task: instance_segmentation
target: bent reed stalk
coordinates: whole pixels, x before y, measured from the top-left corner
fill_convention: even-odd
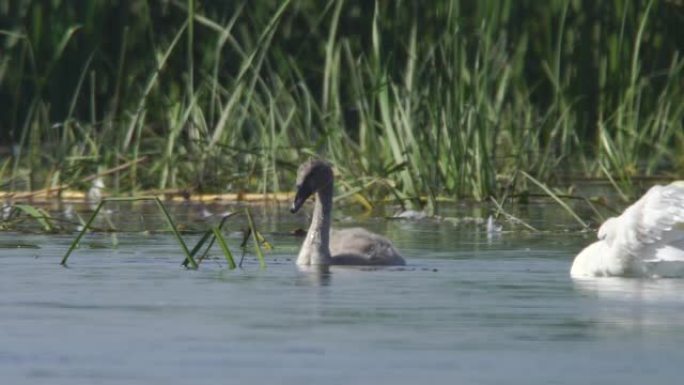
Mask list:
[[[94,211],[70,246],[67,250],[60,263],[62,266],[66,266],[67,261],[71,253],[78,245],[81,239],[88,230],[102,208],[107,202],[113,202],[117,201],[121,202],[148,201],[154,201],[162,212],[178,243],[189,262],[191,268],[195,269],[199,266],[191,254],[185,243],[168,211],[159,198],[155,197],[144,197],[122,198],[115,197],[113,198],[105,198],[100,201]]]
[[[60,263],[61,265],[66,267],[68,259],[74,250],[78,247],[81,240],[87,231],[92,228],[91,225],[105,204],[109,202],[121,202],[154,201],[159,209],[162,213],[169,227],[185,256],[182,266],[192,269],[197,269],[200,263],[208,253],[214,243],[217,242],[226,260],[230,269],[236,269],[236,264],[234,258],[230,249],[221,232],[224,225],[228,219],[236,215],[238,213],[232,213],[224,216],[218,226],[213,226],[208,230],[204,234],[191,250],[187,246],[174,221],[169,212],[159,198],[155,197],[111,197],[102,199],[97,206],[67,250]],[[249,208],[245,208],[244,213],[248,220],[249,232],[254,238],[254,245],[259,265],[262,269],[266,267],[265,259],[262,251],[260,247],[260,238],[265,242],[262,236],[254,224]],[[195,259],[195,256],[208,240],[209,243],[204,253],[199,259]]]

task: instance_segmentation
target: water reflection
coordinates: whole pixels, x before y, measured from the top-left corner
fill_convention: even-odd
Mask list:
[[[654,302],[673,301],[679,303],[684,303],[684,299],[681,293],[684,292],[684,281],[675,279],[642,279],[611,277],[601,277],[597,278],[574,279],[573,284],[575,289],[583,294],[595,297],[616,300],[635,302]]]
[[[294,260],[301,241],[289,232],[306,222],[303,218],[254,216],[276,246],[267,256],[268,269],[260,270],[253,254],[243,269],[228,270],[218,252],[197,271],[178,268],[182,255],[174,238],[167,234],[121,234],[118,249],[82,248],[75,252],[79,262],[71,269],[58,269],[59,259],[74,237],[0,233],[0,242],[40,246],[40,259],[35,250],[14,247],[2,250],[5,292],[1,298],[0,364],[4,383],[21,383],[36,368],[49,371],[50,375],[71,383],[86,383],[93,378],[104,379],[112,373],[129,376],[132,382],[189,383],[201,378],[214,384],[232,376],[240,383],[324,383],[329,382],[414,384],[429,378],[432,383],[477,383],[679,383],[684,338],[684,280],[644,280],[613,278],[569,280],[570,260],[587,241],[584,234],[562,233],[527,234],[508,229],[491,238],[482,226],[457,225],[444,221],[389,221],[374,219],[344,225],[360,225],[393,238],[410,265],[402,268],[296,266]],[[111,216],[118,228],[166,228],[155,206],[144,202],[118,209]],[[201,219],[201,205],[177,205],[173,215],[177,222],[202,229],[218,218]],[[238,216],[226,226],[230,246],[240,243],[245,222]],[[107,234],[89,234],[83,245],[107,239]],[[200,235],[183,234],[194,245]],[[178,365],[179,357],[189,357],[188,365]],[[220,212],[224,208],[209,206],[210,212]]]
[[[297,269],[299,273],[296,281],[298,285],[307,286],[330,286],[332,275],[330,271],[330,267],[326,265],[315,265],[307,266],[297,265]]]
[[[592,306],[587,308],[587,314],[590,314],[596,330],[600,333],[611,335],[617,333],[637,333],[642,336],[654,334],[659,335],[668,334],[679,335],[684,329],[684,299],[681,294],[684,289],[684,281],[673,279],[652,279],[606,278],[573,280],[574,288],[585,297],[594,298],[590,302]]]

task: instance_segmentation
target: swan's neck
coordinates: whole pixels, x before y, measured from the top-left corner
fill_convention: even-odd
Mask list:
[[[297,264],[302,265],[326,265],[330,264],[331,260],[329,245],[331,223],[331,219],[333,188],[333,183],[330,184],[318,190],[311,224],[301,249],[297,260]]]

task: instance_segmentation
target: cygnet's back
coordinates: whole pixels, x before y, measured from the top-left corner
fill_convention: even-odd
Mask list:
[[[387,238],[368,231],[362,228],[347,228],[349,229],[331,230],[330,251],[332,258],[331,264],[338,265],[405,265],[405,261]]]

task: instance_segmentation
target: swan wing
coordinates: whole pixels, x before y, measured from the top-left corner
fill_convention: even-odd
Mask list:
[[[331,231],[330,250],[335,264],[358,265],[404,265],[405,261],[387,238],[368,231],[362,228],[348,228]]]
[[[599,238],[607,243],[610,247],[614,247],[624,251],[632,256],[644,259],[656,257],[658,249],[673,243],[684,241],[684,181],[679,181],[666,186],[654,186],[640,199],[624,211],[620,216],[607,220],[599,230]]]
[[[387,239],[377,234],[368,231],[362,228],[346,228],[348,229],[333,230],[331,234],[330,248],[332,255],[341,254],[357,254],[362,255],[369,259],[377,258],[377,256],[395,252],[394,248]]]

